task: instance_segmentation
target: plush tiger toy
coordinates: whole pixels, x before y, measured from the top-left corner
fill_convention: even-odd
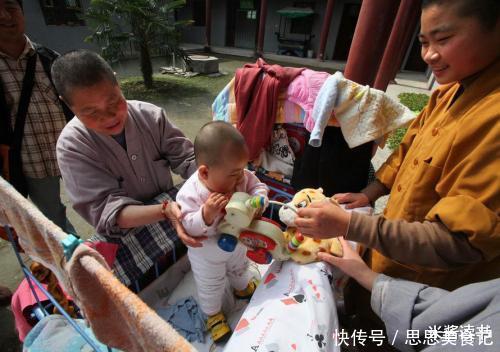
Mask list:
[[[322,201],[330,201],[337,205],[339,204],[332,198],[327,198],[323,193],[321,188],[316,189],[306,188],[296,193],[291,201],[281,208],[279,212],[280,220],[288,226],[284,233],[285,239],[287,243],[287,249],[290,254],[291,259],[298,263],[305,264],[316,261],[318,252],[327,252],[342,258],[343,252],[342,247],[338,238],[323,239],[321,240],[306,236],[297,231],[294,221],[297,215],[296,211],[300,208],[304,208],[308,206],[313,202]]]

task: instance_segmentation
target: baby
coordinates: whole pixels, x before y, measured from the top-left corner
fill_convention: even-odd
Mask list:
[[[231,336],[231,330],[221,310],[226,277],[228,278],[237,298],[250,298],[256,287],[256,283],[248,269],[249,262],[246,256],[246,248],[239,242],[233,252],[226,252],[217,246],[217,227],[224,216],[224,210],[232,193],[239,191],[254,195],[267,197],[268,188],[252,173],[245,169],[249,156],[248,150],[243,136],[230,124],[220,121],[212,121],[202,127],[195,138],[194,149],[198,169],[184,184],[177,195],[177,202],[181,206],[183,227],[192,236],[208,236],[201,247],[188,247],[188,254],[198,291],[200,307],[208,317],[207,326],[215,343],[222,341]]]

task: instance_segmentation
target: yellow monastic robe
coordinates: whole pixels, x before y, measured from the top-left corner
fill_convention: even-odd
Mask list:
[[[452,233],[465,233],[471,245],[483,253],[484,259],[481,263],[462,266],[447,270],[398,263],[373,250],[367,259],[373,270],[392,276],[419,282],[448,289],[452,289],[466,284],[500,277],[500,229],[499,225],[500,209],[500,62],[497,61],[481,73],[464,91],[452,105],[453,98],[460,87],[458,83],[441,86],[433,93],[428,105],[410,126],[400,146],[377,173],[377,177],[387,188],[391,189],[390,198],[384,213],[386,219],[403,219],[409,221],[441,221]],[[422,246],[431,245],[422,237]],[[418,256],[418,253],[408,253],[408,257]]]

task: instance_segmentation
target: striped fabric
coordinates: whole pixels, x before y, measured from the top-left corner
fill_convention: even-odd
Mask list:
[[[60,174],[57,163],[55,148],[58,136],[65,125],[66,120],[57,95],[51,83],[44,70],[40,59],[38,59],[35,74],[35,81],[26,119],[21,152],[24,173],[26,177],[37,178],[43,178],[49,176],[59,176]],[[0,51],[0,77],[6,96],[6,101],[11,113],[10,117],[12,126],[14,128],[20,96],[28,58],[35,53],[34,46],[28,38],[23,52],[17,60],[10,57]]]
[[[129,286],[144,275],[155,263],[159,258],[174,251],[178,252],[184,245],[178,237],[175,230],[167,220],[135,228],[130,231],[122,237],[109,237],[98,234],[93,235],[90,241],[101,241],[118,244],[119,248],[117,252],[113,270],[118,279],[127,286]],[[155,197],[151,202],[145,204],[158,204],[166,200],[174,201],[179,188],[172,188],[172,189]]]
[[[234,77],[219,94],[214,101],[212,105],[212,114],[214,120],[222,120],[233,124],[237,124],[237,114],[234,90]],[[278,96],[278,107],[275,119],[275,123],[303,123],[305,118],[305,111],[297,104],[291,101],[286,98],[287,93],[284,91]],[[333,113],[329,125],[337,125]]]

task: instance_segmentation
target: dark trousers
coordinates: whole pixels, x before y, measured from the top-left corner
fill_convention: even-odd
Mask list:
[[[292,186],[297,190],[305,188],[323,188],[325,196],[331,196],[337,193],[355,192],[359,192],[367,185],[371,158],[372,156],[372,142],[367,143],[352,149],[350,149],[344,139],[340,128],[334,127],[327,127],[324,134],[321,147],[306,146],[302,155],[296,159],[293,172],[292,181]]]

